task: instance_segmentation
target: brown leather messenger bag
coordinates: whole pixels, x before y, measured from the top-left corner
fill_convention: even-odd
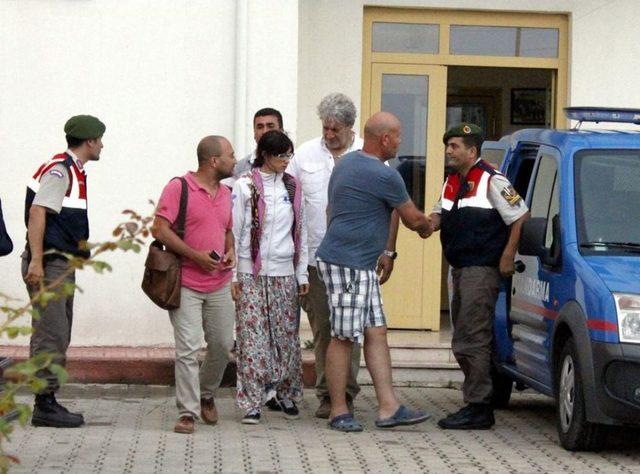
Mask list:
[[[177,309],[180,305],[181,275],[181,258],[169,250],[158,240],[154,240],[150,245],[148,254],[145,263],[145,269],[142,284],[143,291],[157,306],[168,310]],[[180,177],[182,187],[178,214],[175,225],[175,231],[179,238],[184,240],[187,203],[188,199],[188,187],[185,179]]]

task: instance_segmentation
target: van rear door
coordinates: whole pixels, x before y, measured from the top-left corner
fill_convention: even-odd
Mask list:
[[[496,152],[504,148],[505,158],[501,165],[501,171],[509,180],[520,195],[524,198],[527,194],[540,144],[528,142],[519,142],[513,151],[505,147],[508,141],[499,142],[485,142],[488,150]],[[496,307],[494,322],[494,336],[496,341],[497,363],[509,365],[514,365],[513,348],[513,342],[511,336],[512,325],[509,316],[511,304],[511,279],[504,279],[501,286]],[[483,153],[486,151],[483,145]]]
[[[558,302],[554,295],[557,290],[562,269],[561,262],[551,264],[537,256],[527,256],[517,253],[515,258],[524,264],[524,269],[512,277],[511,294],[511,303],[509,319],[511,326],[512,356],[517,372],[530,380],[537,390],[552,395],[552,371],[549,351],[552,329],[558,310]],[[551,255],[551,249],[560,245],[553,231],[554,219],[559,226],[560,181],[559,160],[559,152],[552,147],[541,146],[538,151],[534,176],[529,187],[526,200],[533,218],[543,218],[547,221],[546,230],[545,245]]]

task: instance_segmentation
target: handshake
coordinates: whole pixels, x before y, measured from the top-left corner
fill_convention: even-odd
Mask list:
[[[428,238],[436,231],[440,229],[440,214],[435,213],[431,213],[429,216],[422,214],[423,218],[418,227],[414,229],[422,239]]]
[[[398,208],[397,209],[399,216],[405,226],[418,234],[423,239],[430,237],[434,231],[440,230],[440,214],[436,213],[432,213],[428,216],[422,212],[410,201],[406,205]]]
[[[435,230],[434,223],[431,216],[424,215],[425,219],[418,229],[415,229],[419,236],[423,239],[429,238]]]

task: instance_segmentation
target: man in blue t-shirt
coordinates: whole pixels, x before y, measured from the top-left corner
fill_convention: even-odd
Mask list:
[[[401,124],[394,115],[382,111],[373,115],[365,125],[363,150],[346,154],[332,172],[329,185],[328,229],[317,253],[318,272],[326,286],[331,314],[332,337],[326,355],[326,375],[331,401],[330,428],[342,431],[362,431],[362,427],[349,412],[346,402],[345,393],[352,343],[364,341],[364,353],[367,366],[371,374],[379,404],[376,426],[382,428],[420,423],[430,416],[422,411],[413,411],[399,405],[392,386],[391,366],[386,334],[386,319],[383,311],[376,265],[387,241],[391,214],[395,208],[403,224],[424,238],[431,234],[430,220],[418,210],[408,195],[403,180],[396,170],[384,165],[385,161],[395,157],[401,140]]]

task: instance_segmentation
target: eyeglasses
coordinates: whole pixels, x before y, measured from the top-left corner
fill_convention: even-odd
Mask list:
[[[281,160],[289,160],[292,158],[293,154],[294,153],[288,152],[284,153],[282,153],[274,155],[273,156]]]

